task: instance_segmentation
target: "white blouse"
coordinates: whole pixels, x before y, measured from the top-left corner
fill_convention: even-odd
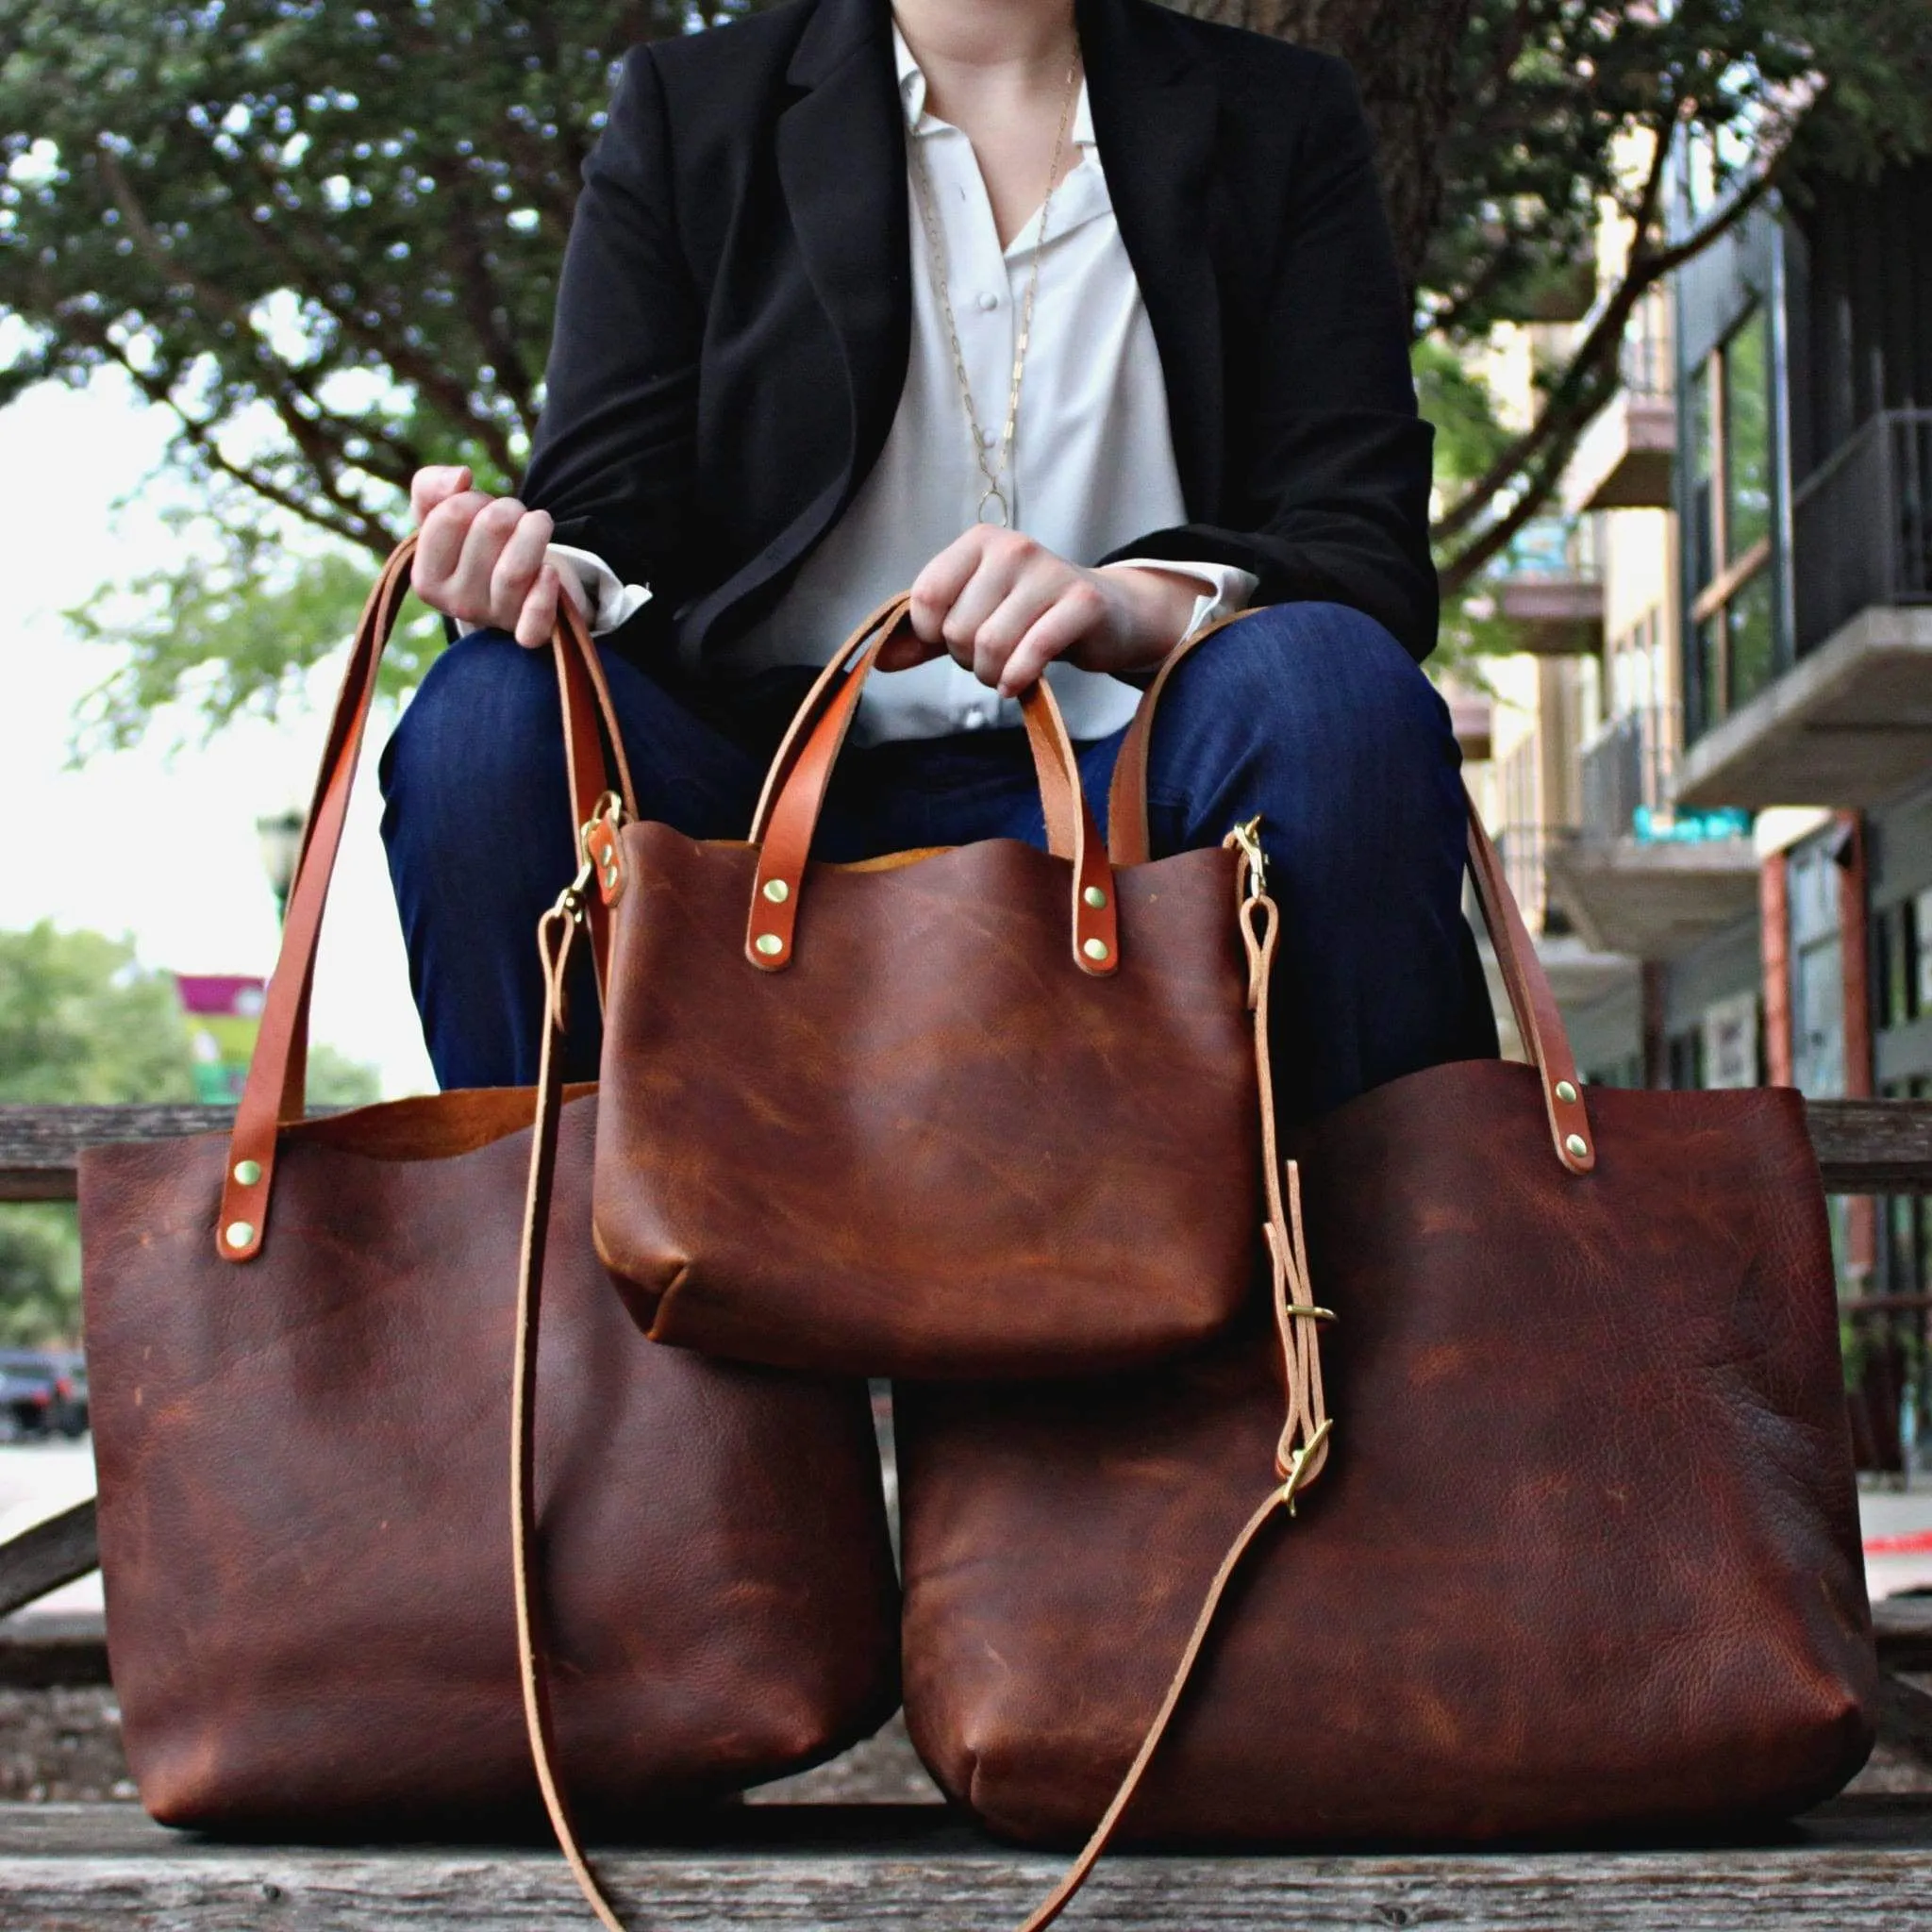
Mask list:
[[[1070,134],[1080,157],[1052,199],[1007,492],[1015,526],[1076,564],[1098,558],[1141,533],[1186,521],[1158,348],[1112,208],[1083,81]],[[896,415],[878,460],[846,511],[804,563],[782,601],[759,623],[708,658],[724,677],[786,665],[821,664],[857,623],[974,523],[986,483],[974,458],[943,316],[936,297],[915,182],[909,178],[913,301],[909,365]],[[1017,329],[1032,268],[1039,212],[1002,251],[990,197],[967,136],[925,111],[925,80],[895,25],[894,42],[908,132],[922,142],[947,260],[948,290],[976,410],[991,444],[1005,422]],[[871,679],[854,729],[859,743],[1018,724],[1017,701],[1001,699],[968,670],[943,657],[913,669]],[[1057,662],[1046,673],[1075,739],[1096,739],[1125,725],[1139,701],[1138,690],[1113,677]],[[559,544],[551,555],[573,568],[601,633],[625,623],[651,594],[646,587],[622,585],[602,558]],[[1236,566],[1149,560],[1149,567],[1197,578],[1203,586],[1187,628],[1245,606],[1257,580]]]

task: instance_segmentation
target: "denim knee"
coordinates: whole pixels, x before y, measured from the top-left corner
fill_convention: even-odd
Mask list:
[[[1434,764],[1455,750],[1447,706],[1416,661],[1379,622],[1349,607],[1332,603],[1294,603],[1260,608],[1208,639],[1175,674],[1176,696],[1210,707],[1229,730],[1277,755],[1320,755],[1333,781],[1367,754],[1370,763]]]
[[[493,848],[492,827],[523,827],[553,803],[560,844],[569,855],[570,813],[556,671],[550,652],[525,650],[505,631],[482,630],[462,638],[434,661],[385,746],[378,771],[386,807],[383,836],[391,843],[459,830],[463,847],[487,854]]]

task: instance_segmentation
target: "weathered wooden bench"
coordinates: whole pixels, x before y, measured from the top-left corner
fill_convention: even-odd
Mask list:
[[[1844,1796],[1778,1833],[1736,1842],[1605,1844],[1475,1854],[1357,1851],[1283,1856],[1122,1853],[1104,1862],[1069,1923],[1103,1927],[1568,1927],[1570,1932],[1757,1932],[1768,1927],[1897,1928],[1932,1924],[1932,1793]],[[154,1826],[131,1805],[0,1805],[0,1927],[68,1932],[108,1926],[216,1932],[275,1926],[334,1932],[433,1924],[492,1932],[588,1923],[560,1860],[550,1846],[272,1847],[218,1843]],[[729,1806],[651,1843],[607,1852],[602,1864],[640,1925],[719,1932],[758,1924],[800,1928],[932,1925],[1000,1927],[1017,1923],[1058,1873],[1054,1857],[997,1846],[940,1806]],[[175,1107],[0,1108],[0,1200],[72,1199],[76,1152],[93,1142],[211,1130],[226,1124],[222,1109]],[[1932,1103],[1813,1103],[1809,1124],[1828,1191],[1836,1193],[1932,1193]],[[1932,1599],[1899,1598],[1877,1605],[1885,1740],[1932,1766],[1932,1694],[1914,1680],[1932,1675]],[[0,1545],[0,1618],[96,1567],[92,1505],[83,1503]],[[20,1688],[107,1683],[108,1660],[100,1636],[60,1631],[0,1640],[0,1684]]]

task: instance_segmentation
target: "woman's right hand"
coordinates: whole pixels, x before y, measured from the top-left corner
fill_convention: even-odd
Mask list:
[[[411,508],[421,535],[412,566],[412,587],[427,605],[462,624],[508,631],[528,649],[547,645],[555,624],[558,596],[577,591],[545,558],[554,525],[547,512],[527,509],[515,497],[493,498],[471,487],[473,474],[464,466],[435,466],[418,470],[411,481]]]

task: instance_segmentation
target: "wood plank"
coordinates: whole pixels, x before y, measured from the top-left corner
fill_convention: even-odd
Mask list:
[[[0,1106],[0,1201],[73,1200],[76,1157],[85,1146],[119,1141],[145,1141],[226,1129],[233,1118],[232,1108],[161,1104],[134,1106]]]
[[[77,1688],[109,1683],[108,1654],[100,1617],[84,1615],[59,1618],[43,1617],[0,1628],[0,1687],[21,1689]],[[1874,1604],[1878,1657],[1886,1672],[1932,1672],[1932,1599],[1896,1598]],[[31,1626],[35,1623],[58,1626],[44,1631]]]
[[[0,1200],[72,1200],[75,1159],[84,1146],[115,1141],[154,1139],[225,1129],[233,1115],[223,1108],[167,1105],[134,1107],[0,1107]],[[1807,1104],[1807,1117],[1828,1192],[1932,1192],[1932,1101],[1814,1101]]]
[[[1808,1101],[1806,1112],[1828,1193],[1932,1192],[1932,1101]]]
[[[1879,1711],[1879,1736],[1888,1742],[1901,1746],[1924,1759],[1932,1755],[1932,1695],[1907,1680],[1887,1673],[1881,1678]]]
[[[94,1499],[90,1498],[33,1525],[0,1547],[0,1616],[4,1616],[66,1584],[91,1573],[99,1566]]]
[[[0,1689],[37,1690],[104,1687],[111,1683],[105,1639],[59,1634],[43,1635],[25,1633],[0,1633]]]
[[[1754,1841],[1702,1848],[1661,1846],[1474,1854],[1116,1855],[1104,1861],[1068,1922],[1093,1928],[1282,1928],[1320,1932],[1406,1926],[1584,1932],[1783,1932],[1794,1924],[1886,1932],[1915,1922],[1932,1886],[1932,1810],[1924,1800],[1842,1799],[1796,1826]],[[162,1831],[127,1806],[0,1807],[0,1923],[78,1931],[144,1925],[182,1932],[232,1932],[271,1924],[325,1932],[460,1925],[468,1932],[551,1931],[591,1923],[558,1854],[542,1847],[312,1848],[219,1845]],[[1001,1847],[933,1807],[735,1808],[683,1843],[607,1853],[598,1862],[632,1924],[686,1932],[740,1932],[750,1924],[813,1932],[935,1924],[1005,1932],[1044,1893],[1061,1869],[1057,1857]]]

